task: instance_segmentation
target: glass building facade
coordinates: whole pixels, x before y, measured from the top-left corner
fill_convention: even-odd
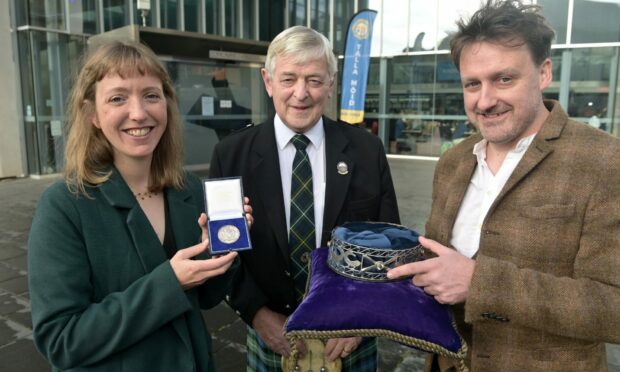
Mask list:
[[[348,20],[356,11],[367,8],[379,11],[373,34],[371,64],[366,98],[364,126],[381,137],[389,154],[437,156],[472,132],[464,112],[459,75],[451,61],[448,49],[450,35],[458,18],[471,15],[479,6],[479,0],[147,0],[9,0],[12,28],[17,49],[13,51],[19,72],[21,124],[29,174],[58,173],[62,168],[64,106],[79,59],[91,37],[131,25],[190,38],[212,35],[220,37],[222,43],[237,40],[251,40],[263,46],[286,27],[299,24],[311,26],[332,40],[336,54],[342,55]],[[618,136],[620,132],[620,109],[618,81],[620,42],[620,1],[602,0],[537,0],[556,32],[552,53],[554,79],[544,96],[559,100],[571,117]],[[262,85],[260,58],[239,59],[232,62],[212,55],[202,58],[195,58],[159,53],[175,81],[184,120],[187,167],[207,167],[213,146],[228,132],[249,122],[261,122],[274,112]]]

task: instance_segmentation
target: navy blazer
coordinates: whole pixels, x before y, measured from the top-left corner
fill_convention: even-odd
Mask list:
[[[29,282],[35,345],[56,370],[89,371],[214,371],[210,337],[199,309],[213,307],[223,299],[232,273],[209,280],[202,286],[186,291],[181,288],[158,237],[124,180],[115,170],[110,179],[99,186],[86,189],[92,198],[78,197],[69,192],[64,182],[55,183],[40,197],[31,230],[28,245]],[[187,176],[183,190],[165,189],[176,246],[180,249],[197,244],[202,236],[197,220],[204,207],[201,184],[196,178]]]
[[[297,306],[289,256],[288,235],[284,205],[278,154],[273,119],[267,122],[241,131],[227,137],[216,146],[211,160],[210,177],[222,177],[243,176],[244,194],[249,197],[253,208],[254,224],[251,230],[253,250],[241,253],[241,266],[235,275],[231,289],[230,303],[247,324],[251,325],[256,312],[263,306],[282,314],[290,314]],[[323,117],[325,135],[326,171],[326,192],[321,245],[326,245],[333,228],[347,221],[381,221],[399,223],[397,202],[389,168],[383,146],[379,139],[361,128]],[[337,164],[341,162],[347,163],[348,174],[338,174]]]

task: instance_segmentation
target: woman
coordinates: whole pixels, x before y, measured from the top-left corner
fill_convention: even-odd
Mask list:
[[[29,281],[35,344],[56,370],[122,371],[214,371],[210,339],[199,309],[215,306],[225,297],[236,252],[212,259],[208,255],[202,186],[199,181],[182,170],[180,119],[173,85],[165,69],[150,50],[141,44],[115,42],[102,47],[87,56],[68,101],[68,137],[65,152],[66,163],[64,181],[52,185],[40,198],[30,233],[28,251]],[[245,205],[250,220],[250,207]]]

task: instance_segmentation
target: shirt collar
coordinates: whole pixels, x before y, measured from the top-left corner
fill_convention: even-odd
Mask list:
[[[519,154],[525,152],[529,147],[535,137],[537,133],[532,134],[532,135],[522,138],[517,144],[514,149],[513,149],[507,154]],[[477,157],[478,163],[486,159],[486,152],[488,141],[484,138],[475,144],[472,153]]]
[[[284,124],[280,117],[276,113],[274,120],[274,125],[276,140],[279,150],[281,151],[289,144],[292,137],[299,133],[292,130]],[[319,148],[324,138],[323,121],[322,117],[320,117],[317,123],[311,128],[302,134],[308,137],[315,148]]]

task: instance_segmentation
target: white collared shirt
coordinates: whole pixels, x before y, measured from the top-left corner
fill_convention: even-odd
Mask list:
[[[529,147],[536,134],[533,134],[520,140],[513,150],[509,151],[495,176],[490,170],[486,161],[487,140],[483,139],[474,146],[473,153],[477,158],[477,166],[472,177],[457,216],[452,232],[451,245],[464,255],[471,258],[475,255],[479,248],[482,225],[491,206],[497,197]]]
[[[323,218],[325,194],[325,153],[323,121],[321,117],[318,122],[313,127],[303,134],[311,140],[306,149],[312,167],[313,185],[314,211],[316,242],[316,247],[320,247],[323,222]],[[276,113],[274,120],[275,133],[278,151],[282,187],[287,225],[287,231],[290,230],[290,202],[292,170],[293,161],[296,153],[296,147],[290,142],[294,135],[298,134],[286,126]]]

